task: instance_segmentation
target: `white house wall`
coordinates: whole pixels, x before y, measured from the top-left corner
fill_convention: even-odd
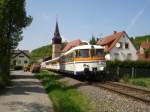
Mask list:
[[[138,56],[137,55],[137,51],[129,39],[125,33],[123,38],[123,36],[117,41],[122,43],[122,48],[117,48],[115,45],[110,52],[111,60],[116,60],[115,52],[116,53],[118,53],[118,56],[117,60],[122,60],[120,61],[129,60],[137,60]],[[126,49],[125,47],[125,43],[128,43],[129,44],[129,48]],[[129,54],[131,54],[130,59],[128,57]]]
[[[29,64],[29,58],[25,55],[21,54],[17,56],[11,60],[12,62],[12,64],[14,64],[13,61],[16,60],[16,65],[19,66],[24,66],[25,64]],[[24,57],[19,57],[20,55]],[[27,63],[24,62],[27,61]]]

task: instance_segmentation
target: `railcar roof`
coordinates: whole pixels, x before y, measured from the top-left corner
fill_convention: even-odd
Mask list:
[[[69,53],[75,51],[73,50],[84,49],[93,49],[91,48],[98,49],[104,49],[104,47],[99,45],[81,45],[76,47],[75,47],[64,53],[64,55],[68,54]]]
[[[98,49],[104,49],[104,47],[99,45],[82,45],[75,47],[66,52],[59,57],[57,57],[51,60],[45,61],[47,64],[47,62],[51,62],[59,60],[61,56],[62,57],[64,55],[66,55],[74,51],[74,50],[83,49],[93,49],[91,48]],[[93,46],[93,47],[92,48],[92,46]]]
[[[47,64],[47,62],[51,62],[59,60],[60,57],[57,57],[51,60],[45,61]]]

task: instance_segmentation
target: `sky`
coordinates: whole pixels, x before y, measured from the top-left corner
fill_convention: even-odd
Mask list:
[[[44,45],[51,44],[51,40],[53,37],[56,21],[56,18],[58,21],[60,33],[63,40],[71,41],[76,39],[80,39],[86,41],[90,40],[93,34],[96,37],[103,37],[111,34],[115,31],[126,31],[128,35],[133,37],[142,35],[146,35],[150,34],[150,0],[26,0],[26,7],[27,15],[31,15],[33,17],[33,21],[29,27],[23,29],[23,40],[19,44],[18,49],[23,49],[32,51],[34,49]]]

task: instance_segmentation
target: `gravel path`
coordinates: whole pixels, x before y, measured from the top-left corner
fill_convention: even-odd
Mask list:
[[[13,71],[12,73],[13,81],[13,85],[9,87],[7,87],[5,91],[0,95],[0,111],[3,112],[54,112],[53,110],[52,103],[50,102],[48,97],[40,83],[36,78],[34,78],[33,74],[29,73],[30,72],[17,71]]]
[[[112,93],[106,90],[101,89],[97,87],[92,86],[88,84],[84,83],[81,82],[67,77],[64,77],[64,78],[59,81],[61,81],[65,82],[68,86],[70,86],[74,88],[76,88],[84,95],[88,98],[90,102],[94,107],[91,111],[92,112],[150,112],[150,106],[147,105],[142,102],[136,101],[132,99],[122,96],[119,95],[115,93]]]

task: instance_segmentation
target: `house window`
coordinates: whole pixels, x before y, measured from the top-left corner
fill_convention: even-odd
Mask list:
[[[21,55],[18,57],[22,58],[25,56]]]
[[[125,48],[128,49],[129,48],[129,44],[127,43],[125,43]]]
[[[27,64],[29,62],[26,60],[25,59],[24,64]]]
[[[124,43],[120,42],[120,48],[122,48],[123,44]]]
[[[130,54],[129,52],[127,55],[127,60],[131,60],[132,56],[131,52]]]

